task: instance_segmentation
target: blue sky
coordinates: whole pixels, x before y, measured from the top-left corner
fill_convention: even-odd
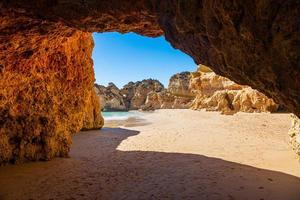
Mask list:
[[[163,37],[153,38],[144,37],[133,33],[123,34],[113,32],[111,33],[95,33],[93,34],[95,45],[93,53],[94,67],[95,69],[96,83],[107,86],[108,82],[114,82],[119,87],[121,87],[130,81],[137,81],[150,78],[157,79],[166,86],[168,85],[169,78],[176,73],[184,71],[196,71],[196,65],[192,59],[187,55],[178,50],[175,50]]]

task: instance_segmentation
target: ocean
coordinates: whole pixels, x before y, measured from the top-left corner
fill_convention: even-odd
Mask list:
[[[103,116],[105,120],[125,120],[131,117],[137,117],[141,114],[137,111],[128,111],[130,112],[122,111],[115,111],[113,112],[102,112],[102,116]]]

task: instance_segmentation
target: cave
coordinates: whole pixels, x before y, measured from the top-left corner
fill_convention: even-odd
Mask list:
[[[122,33],[132,32],[149,37],[164,36],[173,47],[189,55],[195,63],[207,65],[218,74],[229,78],[237,83],[250,86],[271,98],[285,110],[292,113],[292,127],[289,132],[293,148],[300,156],[300,65],[300,2],[296,0],[260,0],[256,1],[220,0],[112,0],[108,1],[86,0],[4,0],[0,4],[0,165],[15,164],[34,161],[47,161],[57,157],[64,157],[53,161],[20,165],[24,173],[22,176],[16,168],[2,168],[1,175],[6,178],[11,173],[25,185],[35,184],[23,194],[33,194],[39,199],[52,198],[51,194],[36,193],[35,188],[40,188],[40,191],[57,191],[55,198],[60,199],[62,193],[74,194],[78,199],[83,199],[87,188],[92,188],[92,195],[96,195],[100,199],[106,199],[98,191],[104,188],[97,188],[89,183],[102,169],[88,170],[89,164],[97,164],[102,158],[97,157],[98,152],[92,151],[91,155],[98,159],[94,162],[85,159],[84,151],[78,153],[82,160],[76,161],[64,158],[69,157],[73,135],[81,130],[101,129],[104,122],[100,112],[100,105],[93,88],[95,79],[92,56],[94,44],[91,33],[117,32]],[[105,128],[98,138],[91,133],[97,143],[90,146],[79,143],[84,134],[76,136],[74,141],[81,148],[95,149],[99,146],[108,154],[102,154],[107,162],[102,165],[107,170],[100,181],[115,198],[119,197],[114,188],[124,183],[131,193],[141,192],[140,188],[131,187],[130,182],[139,173],[145,176],[149,174],[158,181],[163,181],[168,177],[174,178],[174,187],[163,185],[166,189],[179,191],[179,196],[165,196],[169,191],[158,197],[171,198],[197,198],[188,191],[200,189],[202,199],[235,199],[231,195],[221,191],[224,186],[233,185],[242,200],[248,192],[261,198],[260,193],[266,189],[274,198],[285,199],[290,195],[298,199],[300,182],[298,177],[274,171],[252,167],[216,158],[189,154],[132,151],[123,152],[116,149],[122,141],[139,133],[120,128],[122,134],[110,133]],[[196,179],[185,183],[192,188],[183,191],[177,184],[186,177],[179,176],[182,170],[189,180]],[[7,189],[14,192],[16,185],[7,184],[0,181],[4,187],[0,189],[0,199],[5,198],[2,192]],[[117,164],[110,161],[112,155],[122,164],[134,161],[121,170]],[[79,188],[59,186],[75,181]],[[206,173],[214,178],[209,185],[205,185]],[[74,167],[82,176],[77,177],[68,170]],[[258,189],[251,181],[253,177],[257,178],[257,183],[262,184]],[[152,157],[159,160],[156,167],[151,167]],[[149,171],[143,171],[140,165],[145,157],[145,167]],[[65,173],[68,180],[58,176]],[[32,177],[31,164],[36,175]],[[197,188],[189,184],[195,181]],[[113,179],[113,185],[106,184]],[[150,190],[153,183],[147,183]],[[219,184],[215,179],[224,181]],[[37,175],[43,177],[37,181]],[[166,165],[165,160],[171,162]],[[60,162],[66,163],[63,167]]]
[[[93,91],[94,75],[91,56],[93,47],[92,32],[107,32],[116,31],[122,33],[133,32],[150,37],[165,36],[172,46],[191,56],[197,64],[204,64],[211,67],[216,73],[244,85],[249,85],[272,98],[288,111],[300,117],[300,66],[300,22],[300,2],[295,0],[287,1],[236,1],[220,0],[216,1],[202,0],[177,1],[137,0],[123,1],[118,0],[104,1],[82,0],[54,1],[46,0],[25,2],[18,0],[0,2],[1,17],[0,40],[0,163],[40,160],[48,160],[54,157],[66,157],[70,149],[71,134],[83,129],[101,128],[104,119],[98,114],[99,106]]]

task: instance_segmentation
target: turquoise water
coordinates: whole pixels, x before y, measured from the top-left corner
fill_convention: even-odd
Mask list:
[[[102,114],[105,120],[125,120],[129,118],[130,117],[136,117],[140,114],[137,112],[132,111],[128,112],[121,112],[117,111],[119,112],[102,112]]]

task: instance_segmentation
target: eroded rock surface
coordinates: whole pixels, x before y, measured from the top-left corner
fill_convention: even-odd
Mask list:
[[[101,103],[98,96],[97,95],[95,90],[92,90],[89,97],[87,102],[86,103],[86,107],[84,111],[84,115],[83,122],[82,130],[86,130],[99,129],[104,125],[104,120],[101,114]]]
[[[46,21],[41,24],[39,20],[34,20],[25,16],[14,15],[12,12],[10,16],[1,16],[0,61],[0,163],[11,162],[20,162],[30,160],[48,160],[57,156],[67,156],[71,145],[71,134],[79,131],[83,126],[83,121],[91,95],[94,79],[93,65],[91,57],[93,45],[92,37],[90,33],[75,30],[65,26]]]
[[[6,17],[13,19],[25,13],[32,18],[29,28],[41,27],[41,35],[45,32],[49,26],[40,26],[49,21],[56,23],[52,28],[63,30],[57,24],[63,23],[71,27],[91,32],[95,31],[100,32],[112,31],[127,32],[133,31],[148,36],[158,36],[164,34],[166,38],[172,45],[193,57],[196,63],[208,65],[218,74],[229,78],[239,84],[248,85],[272,98],[290,111],[300,116],[300,97],[299,93],[300,83],[300,46],[300,31],[299,27],[300,9],[300,2],[296,0],[258,1],[219,0],[215,1],[207,0],[180,1],[166,0],[162,1],[154,0],[134,0],[122,1],[118,0],[104,1],[85,0],[45,1],[34,0],[25,3],[19,0],[1,2],[2,23],[1,34],[15,34],[18,29],[27,35],[23,28],[25,24],[15,20],[8,26],[3,22]],[[7,13],[11,11],[15,12],[15,16],[11,16]],[[8,38],[5,43],[13,38]]]
[[[253,89],[248,86],[239,85],[232,81],[224,77],[216,75],[213,71],[207,71],[207,68],[205,68],[206,73],[201,70],[202,65],[199,67],[197,72],[192,73],[192,77],[190,83],[190,90],[197,94],[192,104],[192,109],[205,109],[209,111],[220,111],[224,114],[232,114],[240,111],[243,112],[274,112],[278,110],[278,105],[274,101],[258,91]]]
[[[189,87],[190,82],[191,74],[190,72],[183,72],[175,74],[169,80],[168,88],[163,90],[159,92],[152,92],[148,94],[145,103],[142,107],[143,110],[166,109],[186,109],[190,108],[192,101],[193,100],[195,96],[191,91]]]
[[[0,98],[0,122],[1,126],[0,133],[1,148],[0,157],[2,161],[23,159],[27,160],[48,159],[54,156],[63,156],[67,154],[70,142],[69,133],[78,131],[82,126],[84,103],[89,96],[92,89],[93,75],[92,76],[90,34],[81,31],[95,32],[118,31],[123,33],[132,31],[148,36],[158,36],[164,34],[166,38],[175,47],[190,55],[196,62],[210,66],[216,73],[227,77],[239,84],[248,85],[272,98],[290,111],[300,117],[300,96],[299,92],[300,84],[300,28],[300,2],[296,0],[260,1],[197,0],[189,1],[166,0],[162,1],[154,0],[132,0],[124,1],[116,0],[104,1],[84,0],[46,1],[34,0],[30,1],[13,0],[0,2]]]
[[[291,121],[292,119],[291,128],[289,130],[290,142],[293,148],[298,155],[300,155],[300,119],[295,115],[291,115]]]
[[[190,87],[189,89],[191,74],[190,72],[182,72],[174,75],[170,78],[168,86],[168,91],[175,95],[184,96],[191,96]]]
[[[160,92],[152,92],[148,93],[147,98],[145,103],[141,108],[142,110],[146,110],[165,109],[188,109],[190,106],[192,101],[193,100],[189,97],[176,96],[166,89]]]
[[[159,81],[151,79],[145,79],[145,80],[134,82],[130,82],[124,86],[121,90],[121,93],[124,98],[125,103],[128,109],[133,110],[135,110],[141,108],[145,103],[147,98],[147,94],[151,92],[160,92],[165,89],[164,88],[164,87]]]
[[[129,109],[125,106],[123,95],[121,94],[121,90],[112,83],[109,83],[107,87],[101,85],[95,84],[94,88],[100,101],[101,106],[101,110],[108,111],[125,111]]]

